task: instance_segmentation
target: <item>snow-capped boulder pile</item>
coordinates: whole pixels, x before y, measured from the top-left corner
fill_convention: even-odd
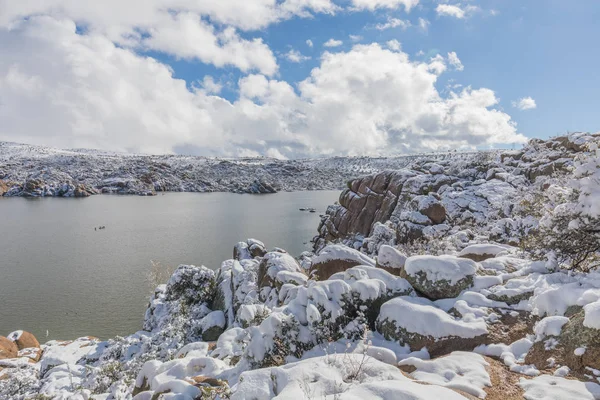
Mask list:
[[[430,387],[419,384],[404,376],[399,369],[381,362],[367,355],[353,354],[343,355],[339,354],[309,359],[281,366],[246,372],[241,375],[240,381],[233,389],[232,400],[243,399],[269,400],[275,398],[297,399],[310,398],[344,398],[348,399],[361,398],[404,399],[424,400],[437,396],[446,399],[464,399],[464,397],[448,389],[436,386]]]
[[[359,265],[375,266],[375,261],[364,254],[358,251],[343,245],[328,245],[319,252],[312,260],[312,273],[320,280],[326,280],[335,273],[342,272],[352,267]]]
[[[467,317],[457,318],[447,313],[425,298],[409,297],[404,296],[392,299],[382,305],[376,324],[376,328],[387,340],[396,340],[403,344],[410,346],[411,350],[416,351],[426,347],[431,355],[441,355],[457,350],[471,351],[486,340],[486,336],[488,332],[484,319]]]
[[[430,299],[440,299],[457,297],[462,291],[471,287],[478,268],[476,263],[471,260],[446,255],[442,256],[435,256],[424,255],[409,257],[406,261],[404,269],[404,276],[421,294]]]
[[[362,248],[369,254],[376,254],[380,244],[397,245],[415,241],[431,243],[432,239],[449,236],[453,228],[472,227],[491,240],[504,244],[519,245],[519,237],[536,228],[536,218],[531,215],[552,204],[548,201],[532,204],[534,193],[542,191],[564,176],[568,176],[575,168],[581,155],[592,150],[590,145],[600,140],[600,133],[592,134],[573,133],[568,135],[547,140],[533,140],[520,151],[483,152],[474,154],[452,154],[434,160],[424,157],[416,158],[400,170],[383,172],[350,181],[346,190],[340,195],[339,204],[328,209],[319,226],[319,235],[314,239],[315,250],[321,249],[329,242],[339,241],[356,248]],[[460,251],[462,247],[450,244],[450,250]]]

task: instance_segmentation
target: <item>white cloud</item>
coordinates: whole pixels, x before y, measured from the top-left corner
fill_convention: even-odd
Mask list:
[[[535,101],[532,97],[525,97],[513,102],[512,101],[512,106],[521,110],[528,110],[537,108],[537,105]]]
[[[296,16],[307,17],[314,13],[333,13],[339,9],[331,0],[287,0],[283,1],[263,0],[244,1],[234,0],[129,0],[125,1],[117,0],[90,1],[80,0],[21,0],[17,1],[7,0],[0,0],[0,26],[7,26],[13,21],[27,16],[45,14],[60,18],[67,18],[89,25],[92,30],[107,33],[111,40],[118,41],[122,35],[130,35],[135,33],[133,28],[160,28],[161,21],[169,14],[189,13],[209,17],[212,21],[245,30],[261,29],[273,23]]]
[[[331,38],[323,44],[323,46],[328,47],[338,47],[344,44],[343,43],[341,40],[338,40]]]
[[[406,30],[407,28],[411,26],[411,25],[410,21],[406,20],[402,20],[397,18],[388,18],[387,22],[375,25],[375,29],[380,30],[385,30],[398,27],[403,30]]]
[[[205,76],[201,84],[201,88],[208,94],[218,94],[222,91],[223,85],[217,82],[215,82],[214,78],[211,76]]]
[[[449,52],[448,55],[448,61],[455,69],[459,71],[463,71],[464,67],[461,61],[458,57],[456,53],[457,52]]]
[[[8,28],[22,19],[37,15],[46,15],[61,20],[71,20],[91,34],[103,36],[120,46],[137,50],[154,50],[185,59],[195,59],[218,67],[233,66],[245,71],[256,71],[270,75],[276,73],[277,67],[274,55],[262,39],[246,39],[237,34],[239,30],[249,31],[263,29],[271,24],[297,16],[309,17],[317,13],[333,14],[341,8],[330,0],[254,0],[250,1],[226,0],[215,1],[211,0],[105,0],[99,1],[87,0],[0,0],[0,28]]]
[[[240,38],[234,28],[229,27],[219,32],[211,25],[200,19],[197,15],[189,13],[184,13],[173,16],[167,15],[158,28],[149,30],[150,36],[140,38],[140,47],[172,54],[185,59],[197,59],[205,63],[221,67],[228,65],[232,65],[243,71],[257,70],[267,75],[271,75],[277,72],[278,68],[275,57],[270,49],[261,39],[245,40]]]
[[[358,35],[351,35],[353,34],[349,35],[349,39],[353,42],[358,42],[362,40],[363,38],[362,36]]]
[[[286,53],[285,52],[284,57],[289,61],[294,63],[298,63],[311,59],[311,57],[303,55],[299,51],[292,49],[291,49]]]
[[[391,40],[386,42],[386,46],[390,49],[394,51],[400,51],[401,49],[401,43],[395,39]]]
[[[384,8],[395,9],[401,6],[403,6],[406,12],[410,12],[411,9],[417,5],[418,5],[420,0],[351,0],[353,5],[355,9],[362,10],[366,9],[369,10],[374,10],[378,8]]]
[[[117,46],[101,34],[77,35],[72,21],[44,17],[33,17],[9,30],[0,30],[0,103],[0,139],[68,147],[88,147],[112,150],[163,153],[181,149],[207,155],[251,155],[266,154],[279,157],[314,156],[320,154],[363,154],[411,152],[525,141],[508,115],[496,109],[497,99],[492,90],[467,88],[444,98],[436,89],[438,74],[443,72],[444,58],[437,57],[427,62],[412,61],[405,52],[385,50],[376,44],[355,46],[349,51],[323,54],[320,65],[312,70],[310,76],[294,85],[258,74],[249,75],[239,81],[239,99],[229,101],[217,95],[218,85],[213,78],[205,78],[199,88],[188,89],[185,81],[173,78],[173,70],[149,57],[137,55],[130,49]]]
[[[474,13],[481,10],[478,6],[468,5],[462,8],[460,4],[455,5],[447,4],[439,4],[436,8],[436,13],[440,16],[447,16],[462,19],[470,16]]]
[[[421,29],[424,33],[428,32],[429,27],[430,23],[428,20],[420,17],[418,20],[418,25],[420,30]]]
[[[307,41],[306,39],[306,43],[311,49],[314,45],[312,41],[313,40],[308,39]]]

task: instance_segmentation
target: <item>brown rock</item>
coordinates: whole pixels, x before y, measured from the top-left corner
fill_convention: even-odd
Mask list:
[[[432,203],[423,209],[419,210],[420,213],[426,216],[435,224],[440,224],[444,222],[446,218],[446,210],[444,206],[440,203]]]
[[[310,270],[316,274],[316,279],[321,281],[329,279],[332,275],[336,273],[345,271],[348,269],[358,265],[363,264],[357,260],[350,260],[336,259],[320,263],[314,264]]]
[[[0,180],[0,196],[3,196],[10,188],[6,182],[2,180]]]
[[[41,348],[38,348],[33,347],[29,348],[26,348],[18,352],[18,356],[19,358],[26,357],[24,358],[29,358],[30,362],[35,363],[36,363],[41,359],[42,353],[43,353]]]
[[[33,334],[26,331],[15,331],[8,335],[8,339],[12,340],[17,346],[20,351],[27,348],[39,348],[40,344]]]
[[[13,358],[17,357],[19,349],[15,343],[4,336],[0,336],[0,359],[6,359]]]

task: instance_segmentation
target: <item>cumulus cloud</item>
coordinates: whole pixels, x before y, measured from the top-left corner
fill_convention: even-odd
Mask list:
[[[449,52],[448,55],[448,60],[449,64],[459,71],[463,71],[464,67],[461,61],[458,57],[456,53],[457,52]]]
[[[438,150],[525,141],[508,114],[496,109],[498,100],[492,90],[467,88],[442,97],[435,85],[446,61],[440,56],[425,62],[411,61],[406,53],[385,49],[376,44],[355,46],[346,52],[324,53],[318,66],[303,80],[293,85],[261,74],[251,74],[238,81],[239,95],[233,102],[219,96],[219,84],[208,76],[196,87],[189,88],[183,80],[175,79],[171,68],[150,57],[140,56],[129,48],[118,46],[101,34],[77,34],[76,25],[70,20],[47,17],[32,17],[7,29],[0,29],[0,104],[0,139],[68,147],[87,147],[111,150],[159,153],[170,153],[179,148],[192,148],[205,155],[271,155],[279,157],[303,157],[324,154],[378,154]]]
[[[308,39],[307,41],[306,39],[306,43],[311,49],[314,45],[312,41],[313,40]]]
[[[393,39],[391,40],[386,42],[386,46],[390,49],[394,51],[400,51],[401,49],[401,43],[395,39]]]
[[[301,62],[309,60],[311,57],[302,54],[297,50],[291,49],[286,53],[285,52],[284,57],[289,61],[295,63],[301,63]]]
[[[512,106],[521,110],[528,110],[537,108],[537,105],[535,101],[532,97],[525,97],[513,102],[512,101]]]
[[[358,42],[362,40],[363,38],[362,36],[358,35],[354,35],[350,34],[349,37],[349,39],[353,42]]]
[[[420,17],[418,20],[418,25],[420,30],[426,33],[427,33],[429,28],[430,22],[426,19]]]
[[[126,1],[114,0],[93,1],[53,0],[40,1],[36,0],[0,0],[0,27],[7,29],[22,19],[35,15],[46,15],[61,20],[71,20],[91,34],[103,36],[120,46],[136,50],[151,50],[161,52],[185,59],[195,59],[218,67],[235,66],[244,72],[255,71],[269,75],[277,72],[275,57],[267,45],[258,38],[250,39],[242,38],[238,32],[262,29],[274,23],[294,17],[309,17],[317,13],[333,14],[341,8],[329,0],[286,0],[282,1],[264,0],[243,1],[233,0],[130,0]]]
[[[338,47],[344,44],[343,43],[341,40],[338,40],[331,38],[322,45],[325,47]]]
[[[378,8],[382,8],[395,9],[403,6],[406,12],[410,12],[412,8],[419,4],[419,0],[351,0],[352,4],[355,9],[361,10],[365,9],[370,10],[374,10]]]
[[[437,15],[442,16],[447,16],[456,18],[463,19],[470,16],[474,13],[480,10],[479,6],[469,5],[463,7],[459,4],[454,5],[450,4],[439,4],[436,8]]]
[[[402,20],[397,18],[388,18],[387,22],[384,23],[380,23],[375,25],[375,29],[380,30],[385,30],[395,28],[397,27],[403,30],[404,30],[408,29],[411,25],[410,21],[406,20]]]

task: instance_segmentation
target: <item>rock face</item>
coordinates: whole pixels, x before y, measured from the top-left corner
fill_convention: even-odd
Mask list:
[[[347,188],[341,193],[338,204],[329,207],[322,218],[318,235],[313,240],[315,252],[331,242],[341,242],[374,255],[381,244],[394,245],[426,241],[448,234],[455,227],[463,227],[468,225],[487,224],[498,221],[498,227],[490,226],[490,240],[502,243],[515,244],[511,212],[523,199],[521,190],[555,173],[565,172],[571,167],[578,152],[586,148],[588,141],[600,135],[578,133],[545,141],[533,140],[521,151],[486,152],[464,155],[459,163],[452,156],[435,158],[420,157],[414,159],[401,169],[373,174],[350,181]],[[489,254],[471,254],[467,257],[479,260],[485,259]]]
[[[407,258],[405,266],[403,277],[408,280],[415,289],[424,296],[432,300],[457,297],[462,291],[472,286],[475,275],[477,271],[477,265],[471,260],[458,258],[453,256],[437,256],[424,255]]]
[[[14,342],[3,336],[0,336],[0,360],[5,359],[13,358],[17,356],[19,350],[17,346]]]

